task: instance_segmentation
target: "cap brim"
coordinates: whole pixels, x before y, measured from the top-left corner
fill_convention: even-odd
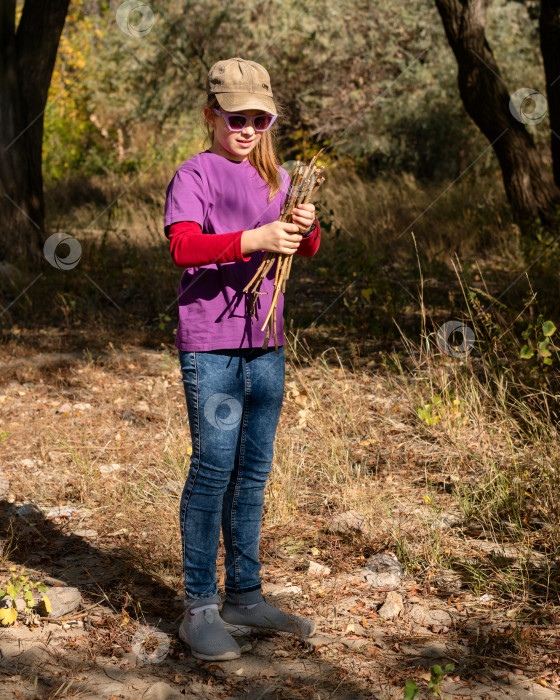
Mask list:
[[[230,112],[234,112],[242,110],[253,109],[261,110],[271,114],[277,115],[277,111],[273,99],[265,95],[260,95],[252,93],[217,93],[215,96],[223,110]]]

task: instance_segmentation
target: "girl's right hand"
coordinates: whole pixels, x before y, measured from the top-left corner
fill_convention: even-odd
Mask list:
[[[286,222],[282,222],[277,220],[256,229],[248,230],[243,232],[241,240],[241,250],[243,255],[259,250],[263,250],[276,253],[281,253],[287,255],[293,255],[298,249],[302,236],[299,232],[299,227],[295,224]]]

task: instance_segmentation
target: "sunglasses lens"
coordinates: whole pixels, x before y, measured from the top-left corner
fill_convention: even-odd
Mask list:
[[[272,117],[268,114],[256,116],[254,122],[255,130],[259,131],[263,131],[267,130],[270,126],[272,122]]]
[[[229,127],[232,130],[239,130],[239,131],[243,129],[247,121],[246,117],[242,115],[232,115],[228,117]]]

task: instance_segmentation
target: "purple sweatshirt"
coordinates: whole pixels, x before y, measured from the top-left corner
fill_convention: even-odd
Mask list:
[[[263,281],[260,290],[268,295],[259,296],[255,308],[256,321],[250,314],[251,293],[244,293],[243,289],[253,276],[265,255],[265,251],[254,251],[248,261],[209,264],[184,270],[178,289],[179,317],[175,346],[185,351],[262,347],[266,333],[260,329],[269,310],[274,288],[275,264]],[[232,161],[206,150],[194,156],[180,165],[167,188],[164,219],[165,234],[172,224],[181,221],[197,222],[206,235],[253,229],[279,219],[289,184],[289,175],[281,168],[282,186],[272,202],[267,201],[269,187],[249,161]],[[284,295],[280,291],[277,306],[277,335],[278,345],[286,344],[283,327]],[[269,343],[274,343],[271,332]]]

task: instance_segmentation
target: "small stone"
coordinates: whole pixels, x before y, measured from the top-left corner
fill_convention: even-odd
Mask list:
[[[16,510],[16,514],[21,517],[32,520],[37,520],[43,517],[43,511],[34,504],[30,503],[26,503],[21,506]]]
[[[442,512],[439,516],[435,521],[431,523],[431,529],[435,530],[440,529],[450,529],[462,526],[464,522],[462,516],[458,513]]]
[[[45,518],[51,518],[64,516],[71,517],[87,516],[91,515],[91,511],[87,508],[70,505],[59,505],[55,507],[49,508],[45,511]]]
[[[17,612],[23,612],[26,608],[26,603],[20,592],[15,600]],[[0,602],[0,608],[8,608],[13,607],[13,599],[10,595],[5,595]]]
[[[422,651],[421,655],[423,658],[436,659],[444,659],[448,657],[447,649],[445,644],[432,643]]]
[[[20,612],[24,612],[27,608],[26,601],[18,596],[16,599],[16,607],[19,613]]]
[[[64,403],[60,405],[59,405],[54,413],[59,414],[70,413],[72,410],[72,404],[68,403]]]
[[[359,623],[355,622],[352,622],[347,625],[345,632],[348,634],[353,634],[361,636],[366,636],[366,631],[364,627]]]
[[[116,666],[108,665],[103,665],[103,670],[106,675],[113,680],[120,681],[124,678],[126,674],[123,670]]]
[[[382,553],[374,555],[368,559],[366,564],[365,577],[366,581],[374,588],[396,588],[400,585],[402,578],[402,568],[400,563],[393,553]]]
[[[352,650],[356,651],[360,649],[369,644],[369,641],[366,639],[341,639],[342,643],[348,648]]]
[[[127,663],[132,666],[135,666],[139,664],[138,655],[135,653],[131,651],[132,652],[125,652],[122,657],[122,661]]]
[[[98,466],[100,473],[105,475],[108,474],[112,473],[121,469],[121,465],[117,463],[113,463],[109,464],[103,464]]]
[[[303,591],[300,587],[290,583],[282,585],[278,584],[266,583],[264,592],[268,595],[274,597],[278,596],[297,595],[301,595]]]
[[[183,700],[184,696],[175,688],[161,681],[151,686],[142,696],[143,700],[169,700],[175,698],[179,698]]]
[[[315,650],[323,646],[328,646],[340,640],[326,635],[315,635],[312,637],[305,639],[305,644],[307,648]]]
[[[79,411],[87,410],[91,409],[91,404],[89,403],[77,403],[73,405],[73,409]]]
[[[432,585],[449,592],[457,592],[463,587],[463,580],[460,574],[450,570],[446,570],[435,574],[432,580]]]
[[[19,460],[20,465],[24,467],[24,468],[31,469],[36,467],[37,465],[37,460],[33,459],[25,458]]]
[[[437,609],[431,610],[422,605],[413,605],[409,613],[411,619],[418,624],[422,626],[438,630],[442,628],[449,628],[452,623],[452,618],[447,612]]]
[[[9,480],[5,473],[4,474],[1,470],[0,473],[0,496],[1,496],[7,493],[9,489]]]
[[[51,618],[57,618],[67,614],[78,608],[82,601],[81,593],[76,587],[57,587],[55,588],[49,588],[45,594],[49,600],[51,607],[51,611],[47,613],[45,607],[44,601],[40,600],[39,607],[42,615]]]
[[[331,571],[330,567],[314,561],[310,560],[309,559],[308,564],[307,574],[315,576],[326,576],[330,575]]]
[[[358,532],[365,534],[368,532],[367,517],[357,511],[352,510],[337,514],[332,518],[327,527],[327,532],[334,533],[347,534],[353,532]]]
[[[397,593],[391,590],[387,595],[384,603],[378,612],[379,617],[385,620],[395,619],[400,615],[403,610],[403,598]]]
[[[72,534],[75,536],[86,538],[95,538],[98,536],[98,532],[96,530],[90,529],[77,529],[79,530],[75,530]]]

